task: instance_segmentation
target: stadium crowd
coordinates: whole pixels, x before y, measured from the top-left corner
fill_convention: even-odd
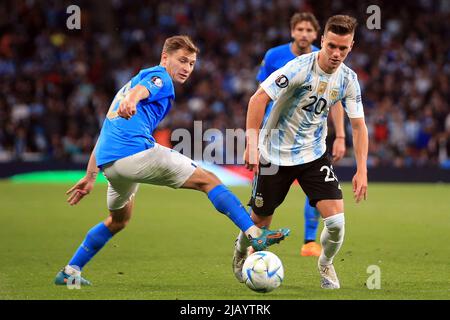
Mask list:
[[[265,51],[271,47],[290,41],[289,19],[294,12],[311,10],[323,25],[329,16],[340,12],[358,17],[359,26],[355,39],[355,46],[346,63],[358,73],[370,138],[369,166],[409,166],[444,165],[450,157],[450,42],[445,40],[450,32],[450,1],[423,0],[403,2],[330,0],[322,1],[292,0],[269,1],[257,0],[124,1],[38,1],[3,1],[0,5],[0,161],[12,160],[51,159],[85,161],[93,147],[110,103],[116,91],[142,68],[158,64],[162,43],[166,37],[176,34],[189,34],[202,50],[192,77],[184,87],[177,86],[176,103],[156,135],[168,144],[171,130],[178,128],[193,129],[193,120],[203,120],[203,129],[245,128],[246,107],[249,99],[257,87],[255,77]],[[371,30],[366,27],[366,7],[377,3],[381,9],[381,30]],[[66,26],[67,6],[77,3],[81,9],[81,30],[69,30]],[[350,127],[347,131],[348,157],[352,157]]]

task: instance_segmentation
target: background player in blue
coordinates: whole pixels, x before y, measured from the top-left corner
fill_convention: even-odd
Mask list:
[[[131,218],[134,198],[140,183],[160,185],[176,188],[186,188],[204,192],[217,210],[231,219],[247,236],[255,250],[261,250],[284,239],[289,233],[288,229],[273,231],[256,227],[237,197],[228,190],[215,175],[199,167],[189,158],[173,150],[157,144],[152,135],[154,129],[170,110],[172,102],[175,97],[173,82],[183,84],[193,71],[198,49],[187,36],[174,36],[166,40],[162,51],[160,65],[142,70],[126,84],[116,95],[109,110],[96,145],[88,163],[86,176],[68,191],[68,202],[72,205],[76,204],[92,190],[97,175],[100,168],[108,181],[107,203],[110,214],[106,219],[95,226],[87,233],[86,237],[67,265],[56,275],[55,284],[62,285],[73,282],[89,285],[89,281],[81,277],[81,270],[106,243],[114,235],[125,227]]]
[[[315,16],[311,13],[297,13],[292,16],[290,23],[292,42],[269,49],[266,53],[257,76],[257,80],[261,83],[275,71],[282,67],[288,62],[300,55],[318,51],[320,49],[311,44],[315,41],[320,30],[320,26]],[[309,200],[307,196],[304,207],[305,228],[304,243],[299,254],[303,256],[319,256],[321,252],[320,244],[316,242],[319,220],[319,212],[309,204]],[[334,163],[344,156],[345,150],[344,111],[339,102],[339,106],[331,109],[331,116],[336,133],[333,145],[332,152]],[[263,123],[266,121],[272,107],[273,101],[266,108]]]

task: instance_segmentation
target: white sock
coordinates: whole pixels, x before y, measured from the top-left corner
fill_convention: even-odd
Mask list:
[[[67,265],[66,267],[65,265],[64,272],[67,274],[71,276],[79,276],[81,275],[81,271],[80,270],[69,265]]]
[[[345,222],[344,213],[340,213],[323,219],[324,223],[324,227],[322,231],[320,239],[322,247],[322,251],[318,262],[322,265],[328,265],[333,263],[333,259],[338,252],[342,244],[344,239],[345,227]]]
[[[241,231],[238,236],[237,238],[236,245],[236,250],[241,253],[246,253],[247,251],[248,246],[250,246],[250,243],[246,235]]]
[[[248,238],[250,235],[253,239],[258,237],[262,234],[262,230],[256,226],[251,226],[250,228],[245,231],[245,233],[241,231],[238,236],[236,244],[236,250],[242,253],[246,253],[247,252],[247,248],[250,246],[250,242]]]
[[[262,230],[256,226],[254,225],[253,225],[245,231],[245,234],[247,237],[250,236],[253,238],[257,238],[262,235]]]

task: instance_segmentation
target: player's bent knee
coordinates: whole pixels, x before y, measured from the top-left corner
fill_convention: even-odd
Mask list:
[[[218,185],[222,184],[222,181],[213,173],[209,171],[205,170],[204,170],[206,174],[206,183],[207,189],[211,189]]]
[[[124,208],[116,210],[110,210],[110,214],[105,223],[108,228],[109,228],[111,232],[116,233],[122,230],[126,227],[129,222],[131,218],[132,206],[133,204],[131,200]]]
[[[127,225],[129,221],[129,217],[128,219],[121,219],[113,218],[113,216],[111,214],[108,218],[106,223],[105,224],[112,233],[116,233],[124,229]]]
[[[341,240],[344,234],[345,226],[345,218],[344,213],[338,213],[340,214],[336,214],[324,219],[324,224],[327,229],[332,233],[336,235],[337,239]]]
[[[331,217],[331,216],[344,212],[344,205],[343,200],[321,200],[316,203],[316,207],[320,213],[323,219],[324,218]]]
[[[221,182],[220,179],[213,173],[201,168],[197,168],[194,173],[182,187],[192,189],[198,190],[206,193],[216,186],[222,183]]]
[[[208,176],[208,180],[212,183],[221,183],[221,181],[214,173],[207,170],[205,170],[203,169],[207,175]]]
[[[198,168],[197,170],[198,170],[199,177],[202,185],[210,185],[214,184],[216,185],[221,184],[221,182],[219,178],[213,173],[209,171],[202,168]]]

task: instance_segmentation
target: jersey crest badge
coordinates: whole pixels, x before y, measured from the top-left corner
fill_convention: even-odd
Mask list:
[[[330,96],[330,100],[336,100],[338,96],[339,92],[338,90],[334,89],[332,90],[331,91]]]
[[[256,196],[254,202],[255,200],[255,206],[259,208],[263,206],[264,205],[264,201],[262,197],[260,196]]]
[[[278,87],[282,88],[286,88],[288,86],[289,82],[288,78],[284,75],[280,75],[275,81],[275,83]]]
[[[317,93],[318,91],[318,95],[323,95],[323,94],[325,91],[327,87],[327,82],[320,81],[319,83]]]
[[[151,82],[157,87],[159,88],[163,87],[163,82],[161,78],[156,76],[155,76],[151,78]]]

